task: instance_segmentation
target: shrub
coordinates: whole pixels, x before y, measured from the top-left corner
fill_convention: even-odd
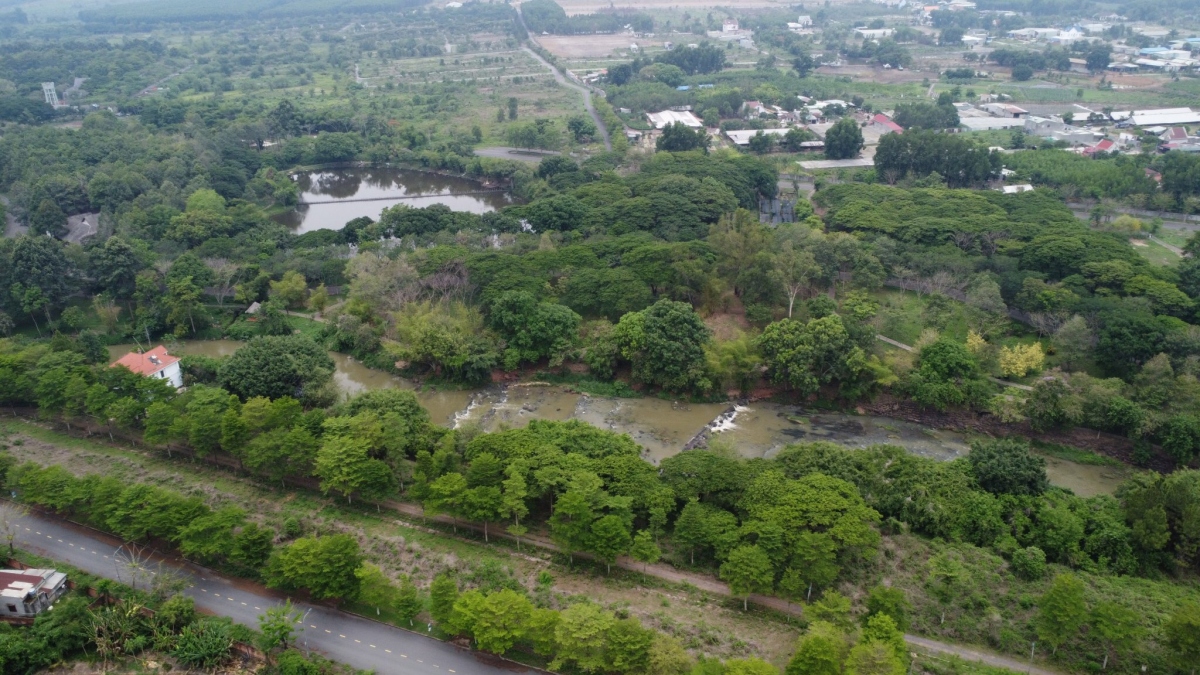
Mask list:
[[[1011,562],[1012,571],[1019,577],[1026,580],[1033,581],[1043,578],[1046,572],[1046,556],[1041,548],[1034,546],[1026,547],[1013,552]]]

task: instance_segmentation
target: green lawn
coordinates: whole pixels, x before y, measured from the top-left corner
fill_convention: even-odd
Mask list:
[[[1134,249],[1153,264],[1159,266],[1172,266],[1178,263],[1180,258],[1177,254],[1163,246],[1157,242],[1150,240],[1135,240],[1139,243],[1134,245]]]

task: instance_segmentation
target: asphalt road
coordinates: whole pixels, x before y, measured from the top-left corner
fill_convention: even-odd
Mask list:
[[[189,587],[183,593],[194,598],[197,608],[209,613],[228,617],[241,624],[257,628],[258,618],[266,609],[282,603],[285,597],[244,581],[233,581],[216,576],[211,571],[178,561],[157,559],[137,573],[131,570],[118,551],[121,541],[75,525],[36,514],[21,518],[15,545],[25,550],[68,563],[89,573],[127,583],[136,575],[138,587],[145,588],[153,575],[169,570],[183,578]],[[380,675],[477,675],[530,670],[505,661],[486,662],[487,655],[462,649],[446,643],[316,605],[295,602],[296,609],[305,615],[297,628],[296,643],[336,661],[361,669],[369,669]]]
[[[550,70],[557,83],[577,91],[582,94],[585,108],[592,118],[607,150],[612,152],[612,145],[609,131],[593,105],[591,91],[588,87],[577,84],[567,79],[561,71],[527,46],[521,48],[537,61]],[[531,41],[537,44],[525,21],[519,3],[516,10],[523,27],[530,36]]]

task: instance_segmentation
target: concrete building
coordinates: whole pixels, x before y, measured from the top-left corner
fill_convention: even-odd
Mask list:
[[[1003,103],[987,103],[979,107],[985,111],[997,117],[1003,117],[1015,119],[1021,119],[1028,116],[1028,111],[1015,105]]]
[[[0,617],[21,618],[32,618],[48,608],[68,590],[66,574],[52,569],[31,569],[22,570],[8,569],[0,570]]]
[[[183,383],[179,357],[169,355],[166,348],[160,345],[144,353],[130,352],[113,363],[112,367],[122,366],[137,374],[147,377],[166,380],[174,387],[178,389],[183,387]]]
[[[740,147],[748,147],[750,139],[761,131],[764,135],[777,137],[779,141],[791,130],[786,128],[780,128],[776,129],[748,130],[742,130],[726,131],[725,135],[731,142]]]

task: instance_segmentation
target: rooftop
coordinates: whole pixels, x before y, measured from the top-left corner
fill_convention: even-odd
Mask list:
[[[134,373],[145,376],[150,376],[180,361],[179,357],[169,355],[166,348],[161,345],[143,353],[130,352],[113,363],[112,366],[124,366]]]

